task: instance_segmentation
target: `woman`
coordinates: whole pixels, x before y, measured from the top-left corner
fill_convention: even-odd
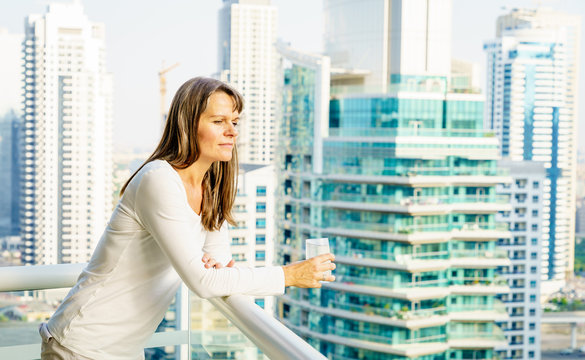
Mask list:
[[[328,254],[285,266],[255,268],[234,266],[229,251],[228,223],[235,224],[231,212],[235,198],[238,165],[236,147],[237,127],[244,100],[237,91],[222,82],[207,78],[194,78],[183,84],[174,97],[161,141],[150,157],[122,188],[122,196],[88,265],[82,272],[77,282],[50,320],[39,329],[43,338],[41,359],[144,359],[143,347],[162,319],[182,281],[200,297],[207,298],[237,294],[262,296],[283,294],[285,286],[320,287],[319,280],[334,281],[334,276],[325,276],[325,271],[335,269],[333,254]]]

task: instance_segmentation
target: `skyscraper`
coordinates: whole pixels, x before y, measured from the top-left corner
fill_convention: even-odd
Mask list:
[[[405,75],[444,75],[450,73],[451,59],[450,55],[451,43],[451,1],[403,0],[380,0],[348,1],[324,0],[324,36],[325,54],[330,57],[332,67],[366,71],[365,76],[358,78],[338,79],[332,84],[361,85],[365,86],[371,91],[385,92],[392,76]]]
[[[544,209],[542,226],[547,229],[544,233],[542,259],[543,292],[549,293],[563,286],[565,279],[573,273],[575,216],[577,109],[577,83],[579,67],[579,45],[580,17],[541,8],[532,10],[516,9],[498,18],[497,24],[496,39],[485,44],[484,48],[487,54],[487,81],[485,115],[486,127],[494,130],[501,141],[501,156],[514,160],[531,160],[544,162],[547,172],[547,178],[542,189]]]
[[[103,24],[91,22],[84,13],[79,1],[67,4],[51,4],[44,15],[31,15],[26,18],[24,53],[25,66],[22,186],[21,234],[25,247],[23,262],[31,264],[43,264],[77,262],[87,261],[104,228],[111,209],[112,164],[111,159],[112,89],[111,76],[106,69],[105,44],[105,29]]]
[[[238,155],[241,163],[256,164],[270,164],[274,159],[278,131],[276,119],[279,101],[276,91],[279,78],[277,53],[275,47],[277,28],[277,8],[269,4],[271,0],[224,0],[219,15],[219,43],[218,66],[221,79],[235,86],[243,95],[246,101],[243,121],[238,140]]]
[[[497,163],[500,168],[508,170],[513,181],[506,184],[502,184],[497,187],[497,194],[508,197],[513,211],[500,212],[496,217],[496,222],[507,223],[513,235],[509,238],[499,239],[497,248],[508,252],[511,264],[501,268],[500,274],[509,281],[510,292],[498,296],[506,305],[509,317],[500,324],[505,333],[509,344],[504,348],[497,349],[501,358],[510,359],[536,359],[540,357],[541,330],[540,325],[541,311],[540,307],[542,234],[548,229],[542,226],[543,207],[542,189],[547,177],[543,162],[502,160]]]
[[[503,305],[495,296],[510,290],[504,280],[496,276],[496,267],[511,265],[506,253],[496,248],[497,239],[510,237],[509,229],[496,223],[497,211],[511,211],[508,199],[496,195],[496,184],[512,181],[497,169],[498,143],[493,134],[483,131],[483,97],[470,86],[473,71],[467,66],[458,66],[458,77],[467,79],[452,87],[450,47],[450,1],[325,1],[326,33],[330,38],[331,64],[328,57],[300,53],[281,47],[285,69],[284,77],[281,169],[277,233],[278,255],[284,264],[304,257],[304,240],[310,237],[328,237],[336,258],[335,282],[323,284],[323,289],[288,289],[278,301],[278,316],[324,354],[332,359],[485,359],[494,357],[494,349],[506,345],[504,334],[495,323],[509,318]]]

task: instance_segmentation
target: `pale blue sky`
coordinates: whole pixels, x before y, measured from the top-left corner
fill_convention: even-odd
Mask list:
[[[159,128],[159,87],[157,73],[164,59],[168,65],[179,61],[182,65],[168,74],[168,98],[172,95],[181,83],[191,77],[201,75],[207,76],[217,71],[217,15],[222,2],[218,0],[125,1],[115,0],[84,0],[83,5],[90,20],[105,23],[107,36],[108,69],[114,74],[115,94],[114,142],[116,150],[128,150],[138,147],[144,150],[152,150],[157,140]],[[527,0],[453,0],[453,57],[481,63],[483,76],[485,57],[482,48],[483,42],[494,37],[496,16],[507,12],[501,7],[535,7],[539,1]],[[322,0],[271,0],[279,12],[278,36],[300,50],[319,52],[322,47]],[[0,0],[0,27],[6,28],[13,33],[23,33],[24,16],[30,13],[44,13],[48,0]],[[543,5],[577,14],[585,15],[585,0],[550,0],[540,1]],[[582,85],[581,97],[581,104],[585,104],[585,89]],[[580,134],[585,134],[585,121],[580,121],[581,127]],[[581,83],[585,83],[585,69],[581,69]],[[585,150],[585,140],[578,148]],[[581,108],[581,114],[585,114],[585,108]],[[585,51],[585,43],[580,48]]]

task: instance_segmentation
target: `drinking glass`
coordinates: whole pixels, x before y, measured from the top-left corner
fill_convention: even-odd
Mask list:
[[[316,256],[323,254],[330,253],[330,249],[329,242],[328,238],[317,238],[313,239],[306,239],[306,260]],[[331,270],[325,271],[325,276],[331,276]],[[326,261],[329,263],[331,261]]]

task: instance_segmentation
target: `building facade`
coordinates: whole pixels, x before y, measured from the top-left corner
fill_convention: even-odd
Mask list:
[[[112,95],[111,75],[106,71],[105,41],[105,29],[103,24],[91,22],[86,16],[80,2],[68,4],[50,4],[45,14],[28,16],[25,22],[24,61],[24,121],[22,151],[23,156],[22,179],[21,237],[24,243],[23,261],[28,264],[76,263],[88,261],[111,213],[112,162],[111,157]]]
[[[485,118],[486,128],[493,129],[500,140],[502,156],[515,161],[530,160],[545,162],[547,177],[543,187],[543,226],[548,228],[548,237],[543,240],[542,265],[543,291],[550,293],[563,286],[564,282],[573,273],[575,213],[576,171],[577,82],[579,69],[579,41],[580,17],[539,8],[535,10],[515,9],[499,18],[497,24],[497,38],[483,45],[487,55],[487,80]]]
[[[507,252],[512,265],[499,268],[499,274],[507,280],[510,287],[510,293],[497,296],[505,304],[509,315],[509,319],[499,324],[506,335],[509,345],[505,348],[498,349],[498,355],[504,359],[540,359],[541,331],[540,327],[541,309],[540,305],[541,301],[540,285],[541,281],[541,256],[543,239],[548,235],[548,229],[544,227],[542,219],[544,206],[542,189],[546,181],[546,172],[543,162],[502,160],[498,162],[498,168],[507,169],[513,182],[498,185],[496,189],[497,194],[509,198],[513,210],[500,212],[496,216],[496,221],[507,224],[512,234],[510,238],[498,239],[498,248]]]
[[[349,93],[346,87],[328,87],[339,76],[347,76],[346,72],[330,72],[328,58],[297,53],[289,49],[281,49],[288,64],[285,68],[282,139],[283,149],[279,161],[282,165],[279,181],[277,244],[279,262],[286,263],[304,258],[304,240],[311,237],[327,237],[336,256],[336,282],[323,284],[323,289],[290,289],[278,300],[277,315],[324,354],[335,359],[445,359],[492,358],[495,347],[505,346],[505,336],[495,323],[508,318],[503,305],[495,296],[508,290],[507,282],[496,275],[497,267],[510,265],[505,253],[496,249],[497,239],[511,236],[508,229],[497,224],[495,217],[498,211],[511,211],[507,199],[496,196],[496,184],[510,181],[497,170],[498,139],[482,131],[482,99],[480,95],[447,93],[447,77],[395,77],[401,81],[389,85],[397,91],[383,93]]]
[[[277,85],[280,80],[277,53],[275,48],[277,29],[277,9],[270,4],[270,0],[225,0],[219,13],[218,54],[218,67],[221,79],[228,82],[241,92],[246,101],[242,124],[238,138],[238,155],[241,163],[270,165],[274,159],[278,131],[276,122],[279,97],[276,92]]]
[[[230,226],[231,248],[233,258],[237,263],[252,266],[261,266],[272,265],[274,261],[274,237],[275,225],[274,220],[276,181],[274,165],[263,165],[241,164],[238,179],[238,191],[234,207],[234,213],[236,220],[236,226]],[[274,296],[256,298],[256,302],[270,313],[274,312]]]

